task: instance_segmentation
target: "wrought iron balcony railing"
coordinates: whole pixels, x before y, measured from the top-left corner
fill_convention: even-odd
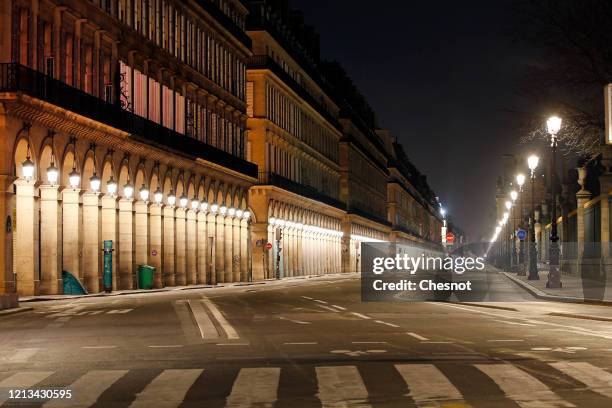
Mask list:
[[[300,184],[277,174],[269,172],[259,172],[259,185],[273,185],[294,193],[314,200],[319,201],[342,210],[345,210],[346,206],[343,202],[318,191],[312,187]]]
[[[193,138],[174,131],[123,109],[118,104],[112,104],[30,68],[16,63],[1,63],[0,68],[0,92],[20,92],[105,124],[128,133],[136,140],[155,145],[161,148],[168,148],[185,155],[209,161],[254,178],[257,177],[257,165]]]

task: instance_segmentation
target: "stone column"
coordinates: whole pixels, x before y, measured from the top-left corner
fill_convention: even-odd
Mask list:
[[[100,243],[100,193],[92,192],[88,192],[83,195],[83,256],[84,284],[89,293],[96,293],[100,292],[103,286],[102,282],[101,265],[102,247]]]
[[[236,217],[230,220],[232,224],[232,230],[233,238],[232,236],[233,246],[232,275],[233,282],[238,282],[242,281],[241,270],[241,259],[243,255],[241,251],[242,250],[241,239],[241,222],[240,218]]]
[[[80,189],[67,188],[62,191],[63,201],[62,211],[63,221],[63,237],[62,242],[63,270],[71,273],[83,283],[83,274],[81,266],[81,260],[82,256],[81,247],[82,243],[81,228],[81,207],[80,205],[81,193]]]
[[[38,211],[36,207],[36,198],[39,193],[34,181],[19,180],[15,181],[16,189],[16,218],[14,221],[16,225],[15,256],[16,285],[18,294],[24,296],[39,295],[38,234]]]
[[[118,280],[117,289],[134,289],[134,249],[134,204],[133,199],[122,198],[119,202],[119,244],[116,252],[119,252],[119,259]]]
[[[102,231],[102,241],[107,240],[111,240],[113,243],[113,247],[114,251],[112,255],[112,290],[116,290],[118,283],[118,259],[120,255],[120,251],[118,249],[118,242],[119,244],[118,236],[117,197],[105,195],[102,199],[102,223],[101,227]]]
[[[197,224],[196,226],[197,213],[193,209],[187,210],[187,259],[186,276],[187,284],[193,285],[197,283],[197,251],[198,247],[197,236]]]
[[[243,283],[248,281],[248,263],[249,259],[248,246],[249,241],[248,226],[248,220],[241,219],[239,231],[241,252],[240,265],[239,269],[240,271],[240,279]]]
[[[176,281],[175,274],[176,270],[175,241],[175,208],[167,205],[163,210],[163,270],[164,274],[162,280],[166,286],[176,286]]]
[[[219,215],[216,215],[215,220],[216,229],[215,240],[215,278],[214,283],[216,284],[225,282],[224,276],[225,252],[224,248],[225,248],[224,232],[225,228],[223,216]]]
[[[186,235],[186,211],[183,207],[176,209],[176,276],[175,278],[177,286],[186,285],[187,281],[186,276]]]
[[[224,253],[225,257],[224,274],[224,282],[228,283],[233,281],[232,271],[233,259],[233,245],[232,224],[233,226],[232,218],[226,215],[223,220],[225,227],[224,237],[225,243]]]
[[[149,264],[155,268],[154,283],[154,288],[159,288],[163,287],[163,282],[162,277],[164,272],[163,265],[163,242],[162,213],[163,207],[159,204],[154,204],[149,207],[150,249],[150,259]]]
[[[13,272],[14,259],[13,258],[13,240],[16,234],[15,227],[15,220],[12,212],[13,192],[13,177],[5,175],[0,175],[0,215],[3,225],[6,229],[4,234],[0,234],[0,294],[15,293],[15,276]],[[7,128],[3,124],[6,120],[5,115],[0,113],[0,130],[3,131]],[[3,146],[0,143],[0,152]],[[10,8],[10,4],[6,6]],[[9,142],[5,140],[5,144]]]
[[[207,255],[208,251],[207,244],[208,239],[207,232],[207,213],[199,210],[197,218],[197,243],[198,247],[197,268],[197,275],[196,284],[207,284]]]
[[[206,281],[207,283],[212,285],[216,284],[217,280],[216,275],[216,251],[217,247],[216,236],[217,229],[216,222],[216,214],[209,212],[206,216],[207,222],[207,240],[206,247],[207,245],[206,262],[206,274],[207,272]]]
[[[135,203],[135,244],[135,265],[149,265],[149,221],[148,217],[149,203],[140,200]]]
[[[41,271],[40,294],[63,294],[61,236],[62,232],[61,223],[61,214],[59,186],[54,186],[44,185],[40,187],[41,201],[40,200],[41,215],[41,254],[40,258],[41,262],[40,267]]]
[[[267,222],[251,223],[251,235],[246,239],[250,239],[252,266],[252,281],[261,281],[267,277],[270,255],[271,250],[267,250],[265,246],[267,242],[271,242],[268,237],[268,226]],[[257,241],[264,243],[262,245],[258,246]]]

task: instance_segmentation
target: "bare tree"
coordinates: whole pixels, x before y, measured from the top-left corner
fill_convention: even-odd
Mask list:
[[[530,60],[519,89],[520,93],[541,108],[539,112],[556,113],[564,118],[564,126],[558,138],[566,152],[589,158],[598,155],[600,142],[603,138],[604,126],[603,87],[612,81],[612,0],[517,0],[515,9],[518,19],[515,34],[518,39],[537,49],[537,55]],[[544,115],[526,114],[524,125],[526,132],[525,141],[543,138],[547,136],[542,124]]]

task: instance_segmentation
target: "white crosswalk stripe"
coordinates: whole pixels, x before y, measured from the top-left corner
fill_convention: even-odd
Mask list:
[[[584,384],[592,391],[600,394],[612,399],[612,374],[601,368],[597,367],[585,362],[556,362],[549,364],[554,368],[560,371]]]
[[[358,407],[362,408],[371,407],[366,401],[369,395],[356,366],[327,366],[315,368],[318,384],[318,397],[321,402],[323,407]]]
[[[443,403],[463,403],[463,396],[459,391],[446,377],[440,370],[433,365],[429,364],[404,364],[395,366],[397,370],[403,378],[409,390],[409,395],[419,407],[427,407],[438,406]]]
[[[175,408],[181,404],[187,392],[203,371],[202,369],[170,369],[164,371],[160,374],[139,393],[136,398],[130,406],[133,408],[147,408],[151,407],[162,408]]]
[[[5,379],[0,382],[0,405],[1,405],[10,398],[8,393],[10,389],[27,389],[37,384],[54,373],[51,371],[37,371],[35,372],[18,372]]]
[[[543,383],[526,372],[515,366],[510,364],[477,364],[476,367],[495,382],[507,396],[523,408],[548,408],[573,407],[576,405],[564,400],[551,390]]]
[[[40,351],[40,348],[22,348],[20,349],[16,349],[12,351],[4,351],[0,356],[0,361],[11,363],[24,363],[26,362]]]
[[[94,370],[86,373],[66,388],[71,390],[72,398],[68,400],[57,399],[44,404],[43,407],[47,408],[58,407],[85,408],[93,405],[102,393],[127,373],[129,370]]]
[[[398,380],[393,385],[397,390],[397,394],[413,400],[417,407],[468,406],[459,386],[454,385],[454,374],[446,376],[435,364],[397,364],[393,366],[399,374]],[[528,372],[509,363],[475,364],[474,366],[493,381],[501,390],[487,397],[492,404],[495,399],[505,398],[513,401],[522,408],[569,408],[574,406]],[[226,396],[226,406],[232,408],[254,407],[265,408],[274,406],[282,393],[280,379],[284,369],[280,367],[251,367],[240,369],[235,378],[228,375],[216,380],[231,382],[231,391]],[[354,365],[314,367],[317,385],[316,396],[324,408],[353,407],[370,408],[370,396],[359,369]],[[187,394],[203,373],[205,369],[166,369],[154,378],[136,395],[124,397],[133,401],[130,406],[134,408],[175,408],[181,405]],[[73,399],[48,401],[42,407],[87,407],[95,404],[104,393],[115,384],[120,385],[130,370],[93,370],[85,373],[68,385],[54,382],[52,388],[71,389]],[[581,383],[588,389],[612,401],[612,373],[586,362],[553,362],[550,366]],[[0,406],[8,400],[8,389],[25,389],[34,388],[52,375],[54,371],[23,371],[13,373],[0,382]],[[203,403],[211,390],[206,388],[207,381],[203,378],[203,390],[197,390]],[[210,376],[215,377],[220,374],[211,369]],[[360,370],[371,370],[367,366]]]
[[[238,408],[239,407],[249,407],[256,406],[262,408],[272,407],[276,401],[280,374],[280,368],[269,368],[245,368],[241,369],[234,383],[231,393],[227,399],[227,403],[226,407]]]

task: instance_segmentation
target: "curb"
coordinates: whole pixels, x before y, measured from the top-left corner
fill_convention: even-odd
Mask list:
[[[13,308],[2,310],[0,310],[0,317],[5,316],[16,314],[33,310],[33,307],[15,307],[17,308]]]
[[[539,299],[549,301],[563,302],[570,303],[577,303],[598,305],[605,306],[612,306],[612,301],[592,299],[587,299],[575,297],[565,296],[550,295],[543,291],[534,287],[511,275],[510,273],[502,271],[501,273],[513,282],[528,292],[533,296]]]
[[[267,285],[280,282],[295,282],[306,281],[315,278],[349,277],[357,274],[353,273],[335,273],[333,274],[324,274],[290,277],[278,279],[266,279],[262,281],[250,282],[239,282],[214,285],[203,285],[181,286],[170,287],[151,289],[138,289],[130,291],[124,291],[112,293],[98,293],[82,295],[58,295],[62,297],[48,297],[40,296],[27,298],[25,299],[21,298],[19,303],[71,300],[75,299],[88,298],[115,297],[117,296],[147,294],[165,292],[181,291],[203,289],[216,289],[221,288],[244,287]]]

